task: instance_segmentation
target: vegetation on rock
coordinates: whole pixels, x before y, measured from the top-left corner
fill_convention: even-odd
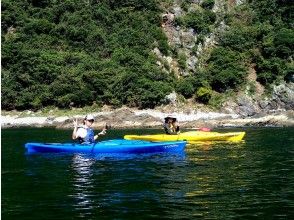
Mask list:
[[[195,97],[198,102],[209,103],[215,92],[222,93],[232,90],[238,90],[240,85],[246,83],[247,68],[254,63],[258,81],[267,87],[280,80],[293,77],[293,43],[294,39],[293,22],[293,2],[284,0],[249,0],[222,15],[228,28],[218,36],[218,44],[212,50],[202,69],[197,70],[188,76],[179,79],[165,71],[157,63],[157,58],[152,51],[156,46],[163,55],[174,54],[161,27],[161,15],[163,11],[158,0],[108,0],[94,1],[68,0],[64,1],[56,0],[3,0],[1,4],[2,8],[2,72],[2,109],[7,110],[39,109],[50,106],[65,108],[107,104],[114,106],[126,105],[131,107],[152,108],[164,103],[164,97],[174,90],[186,98]],[[200,36],[210,33],[218,21],[218,15],[212,11],[214,0],[205,0],[194,10],[189,11],[182,17],[176,20],[177,24],[186,28],[191,28]],[[178,54],[180,68],[186,68],[187,57],[183,54]]]

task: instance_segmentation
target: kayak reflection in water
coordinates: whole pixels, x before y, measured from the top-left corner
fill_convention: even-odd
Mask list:
[[[173,135],[176,134],[180,134],[180,129],[178,124],[177,123],[177,119],[174,117],[169,115],[163,119],[165,120],[165,121],[163,126],[166,133],[167,134]]]
[[[80,144],[81,143],[93,143],[98,137],[106,134],[106,132],[107,128],[104,128],[101,132],[96,135],[95,135],[93,130],[91,127],[94,121],[94,117],[91,115],[87,115],[84,119],[83,123],[84,124],[79,126],[78,123],[77,119],[73,121],[74,125],[74,129],[72,135],[72,139],[74,140],[78,140]]]

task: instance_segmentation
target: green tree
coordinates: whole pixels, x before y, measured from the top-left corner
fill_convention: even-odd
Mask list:
[[[207,70],[211,77],[211,86],[215,91],[223,92],[229,89],[236,89],[239,85],[243,83],[246,75],[246,69],[242,61],[243,56],[237,52],[232,51],[227,49],[223,47],[218,47],[213,50],[210,58],[208,61],[209,66]]]
[[[201,87],[197,89],[196,96],[196,100],[201,102],[205,104],[207,104],[209,101],[212,95],[212,90],[209,88],[205,87]]]

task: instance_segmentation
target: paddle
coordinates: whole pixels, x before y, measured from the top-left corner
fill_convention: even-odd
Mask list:
[[[99,133],[98,134],[99,137],[99,134],[103,134],[103,135],[107,132],[105,131],[111,129],[111,125],[107,123],[106,122],[104,129]],[[93,146],[91,150],[91,153],[93,153],[94,148],[97,143],[99,143],[99,141],[95,141],[93,144]]]
[[[107,130],[111,129],[111,124],[106,123],[105,128],[105,130]]]
[[[103,134],[104,135],[105,134],[107,130],[111,129],[111,125],[107,123],[106,122],[104,129],[99,133],[98,134],[99,137],[99,134]]]

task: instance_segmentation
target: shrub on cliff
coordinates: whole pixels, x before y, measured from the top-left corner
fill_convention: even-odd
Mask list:
[[[196,100],[205,104],[207,104],[209,101],[212,95],[212,90],[210,88],[204,87],[200,87],[196,92]]]
[[[215,3],[215,0],[204,0],[203,2],[202,0],[201,6],[206,9],[212,9]]]
[[[207,71],[210,76],[210,84],[214,90],[221,92],[231,89],[235,89],[241,84],[242,84],[246,75],[246,69],[242,61],[242,56],[237,52],[232,51],[227,49],[223,47],[219,47],[214,49],[208,61],[209,65]]]
[[[205,9],[201,10],[198,10],[189,12],[185,15],[182,17],[176,19],[176,23],[182,26],[189,27],[187,28],[192,28],[198,33],[208,33],[210,30],[210,25],[214,24],[215,20],[216,22],[216,17],[215,13],[210,10],[206,10]]]
[[[181,94],[186,98],[191,98],[195,92],[195,87],[194,89],[193,83],[191,79],[192,79],[192,77],[188,77],[178,81],[176,87],[176,91]]]

